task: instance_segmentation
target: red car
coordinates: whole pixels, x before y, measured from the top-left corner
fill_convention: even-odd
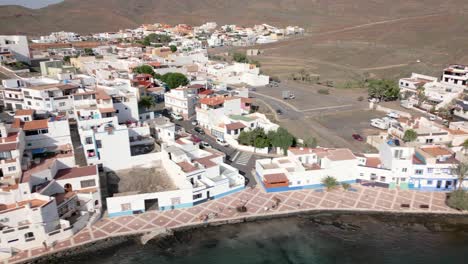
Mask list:
[[[359,141],[363,141],[364,139],[358,134],[353,134],[352,136],[355,140]]]

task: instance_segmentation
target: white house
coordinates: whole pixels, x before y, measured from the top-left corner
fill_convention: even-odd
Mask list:
[[[173,112],[182,115],[186,120],[194,115],[195,115],[195,108],[198,101],[197,93],[197,89],[193,89],[185,87],[178,87],[180,88],[173,89],[169,92],[165,93],[164,98],[165,96],[165,107]]]
[[[31,56],[29,46],[28,40],[26,36],[3,35],[0,35],[0,50],[9,50],[16,60],[19,61],[25,62],[29,64],[31,60]]]
[[[166,190],[135,194],[124,194],[107,198],[108,211],[110,217],[132,214],[136,212],[144,212],[151,209],[161,210],[167,210],[190,207],[199,203],[212,199],[217,199],[243,189],[245,182],[244,177],[239,174],[238,170],[223,162],[224,154],[212,149],[201,150],[197,144],[188,137],[186,138],[180,138],[170,145],[163,144],[161,155],[161,164],[165,170],[169,181],[172,182],[172,188]]]
[[[348,149],[336,149],[318,148],[314,149],[308,148],[290,148],[288,151],[288,156],[279,158],[257,160],[255,169],[257,178],[261,183],[267,192],[275,192],[295,190],[307,188],[318,188],[323,187],[322,181],[325,177],[330,176],[336,178],[339,182],[354,183],[356,179],[358,160],[356,156]]]

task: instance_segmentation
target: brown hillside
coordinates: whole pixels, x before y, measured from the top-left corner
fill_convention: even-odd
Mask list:
[[[200,23],[208,21],[215,21],[219,23],[233,23],[245,25],[255,23],[270,23],[279,25],[298,24],[313,30],[320,30],[347,25],[357,24],[391,18],[410,16],[439,12],[457,12],[468,9],[468,3],[463,0],[448,0],[444,1],[434,0],[352,0],[253,0],[156,0],[66,0],[61,3],[37,10],[33,10],[12,6],[0,7],[0,34],[8,34],[25,33],[34,34],[60,30],[75,31],[82,33],[116,30],[122,28],[134,27],[142,23],[162,22],[169,23]]]

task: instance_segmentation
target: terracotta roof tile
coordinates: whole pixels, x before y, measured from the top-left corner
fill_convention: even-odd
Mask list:
[[[242,123],[240,122],[236,122],[234,123],[226,124],[226,126],[225,126],[227,130],[235,130],[247,127]]]
[[[23,130],[27,131],[29,130],[33,130],[44,129],[48,128],[48,120],[44,119],[40,120],[35,120],[27,122],[25,122],[23,126]]]
[[[266,182],[272,184],[270,183],[288,182],[288,180],[287,176],[283,173],[277,173],[275,174],[268,174],[263,176],[263,177]]]
[[[29,116],[34,114],[34,110],[30,109],[18,109],[20,110],[16,110],[15,115],[16,116],[22,116],[27,115]]]
[[[96,175],[97,173],[97,167],[94,165],[90,165],[92,166],[80,167],[71,168],[63,169],[58,171],[55,177],[56,180],[61,180],[75,178]]]

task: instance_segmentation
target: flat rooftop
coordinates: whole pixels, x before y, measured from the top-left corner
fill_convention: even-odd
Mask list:
[[[116,196],[132,193],[148,193],[166,191],[178,190],[177,186],[172,181],[170,177],[166,173],[163,168],[159,166],[148,168],[141,168],[137,167],[130,169],[117,171],[113,173],[112,172],[108,174],[108,185],[111,185],[112,193]]]

